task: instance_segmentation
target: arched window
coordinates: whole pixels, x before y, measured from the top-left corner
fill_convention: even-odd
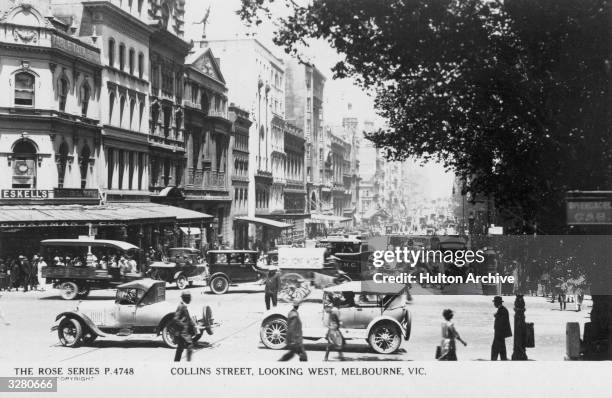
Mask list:
[[[112,190],[113,186],[114,166],[115,166],[114,151],[114,149],[110,148],[109,148],[107,154],[107,188]]]
[[[59,106],[59,110],[62,112],[66,111],[65,110],[67,97],[69,88],[69,84],[67,78],[63,77],[59,79],[58,86]]]
[[[123,150],[119,150],[118,153],[118,187],[119,189],[123,189],[123,180],[125,168],[125,154]]]
[[[134,75],[135,60],[135,52],[133,48],[130,48],[129,53],[129,60],[128,58],[129,66],[129,73],[132,75]]]
[[[91,94],[91,90],[89,84],[85,81],[81,87],[81,110],[82,116],[87,116],[88,106]]]
[[[34,106],[35,82],[35,78],[32,74],[25,72],[21,72],[15,75],[15,97],[14,101],[15,105],[26,106]]]
[[[63,188],[64,184],[65,175],[68,158],[69,149],[67,144],[64,140],[60,146],[57,154],[56,161],[58,172],[58,188]]]
[[[144,69],[144,55],[141,51],[138,55],[138,74],[139,78],[143,79]]]
[[[201,98],[201,110],[206,114],[208,114],[210,103],[209,105],[208,95],[207,97],[206,93],[202,93]]]
[[[119,120],[119,126],[121,127],[123,124],[123,119],[125,107],[125,103],[126,101],[125,96],[122,95],[120,98],[120,108],[119,113],[120,111]]]
[[[138,13],[141,13],[142,10],[143,0],[138,0]]]
[[[111,92],[109,96],[109,124],[112,123],[113,112],[114,110],[115,97],[115,93],[113,92]]]
[[[135,109],[136,101],[135,99],[131,99],[130,101],[130,105],[129,126],[130,130],[132,128],[133,118]]]
[[[119,46],[119,68],[122,72],[124,70],[125,64],[125,46],[122,42]]]
[[[90,160],[91,153],[89,148],[87,144],[83,147],[79,159],[79,164],[81,183],[81,189],[86,188],[87,184],[88,168]]]
[[[135,168],[135,153],[131,151],[128,154],[128,179],[129,177],[128,184],[128,189],[132,190],[133,188],[133,180]]]
[[[109,39],[108,52],[108,58],[109,66],[114,67],[115,59],[115,40],[111,38]]]
[[[37,151],[35,145],[29,139],[21,139],[14,145],[13,152],[13,159],[12,163],[13,167],[12,188],[19,188],[32,189],[36,187],[36,155]]]
[[[142,123],[144,115],[145,106],[145,102],[144,101],[140,101],[139,108],[139,131],[142,127]]]

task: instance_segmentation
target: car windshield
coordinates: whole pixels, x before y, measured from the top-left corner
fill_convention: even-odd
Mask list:
[[[141,289],[131,288],[125,289],[118,289],[117,291],[115,303],[123,305],[133,305],[137,304],[144,295],[145,291]]]

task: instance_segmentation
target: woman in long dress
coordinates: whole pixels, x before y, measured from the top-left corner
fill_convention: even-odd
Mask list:
[[[454,315],[452,309],[445,309],[442,314],[445,320],[442,324],[442,339],[440,347],[440,355],[439,360],[451,361],[455,361],[457,360],[455,339],[456,340],[460,341],[465,347],[467,344],[460,336],[454,326],[453,322],[451,321]]]

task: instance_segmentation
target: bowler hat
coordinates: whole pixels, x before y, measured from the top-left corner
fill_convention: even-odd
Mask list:
[[[181,297],[191,297],[191,293],[187,291],[183,291],[181,294]]]
[[[495,296],[493,300],[493,302],[501,302],[499,303],[503,302],[503,300],[501,296]]]

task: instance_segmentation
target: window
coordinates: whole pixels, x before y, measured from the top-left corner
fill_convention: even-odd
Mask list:
[[[143,117],[144,115],[145,104],[144,101],[141,101],[139,107],[139,129],[141,129]]]
[[[142,184],[144,169],[145,168],[144,163],[144,153],[140,152],[139,154],[138,152],[138,190],[142,190]]]
[[[15,105],[26,106],[34,106],[34,95],[35,91],[34,87],[35,79],[33,75],[26,72],[22,72],[15,75]]]
[[[201,109],[204,113],[208,114],[210,103],[209,105],[208,95],[207,97],[206,93],[202,93],[201,98]]]
[[[141,13],[142,9],[143,0],[138,0],[138,13]]]
[[[107,188],[112,190],[113,186],[114,163],[114,150],[111,148],[108,149],[107,162]]]
[[[60,78],[58,85],[59,103],[59,110],[62,112],[66,111],[65,110],[66,103],[68,92],[68,86],[69,86],[68,82],[66,78]]]
[[[13,149],[13,169],[12,188],[20,188],[31,189],[36,187],[36,155],[37,151],[35,145],[29,139],[20,139],[15,145]]]
[[[125,154],[123,150],[119,150],[118,155],[118,164],[119,168],[118,171],[118,187],[119,189],[123,189],[123,180],[125,168]]]
[[[139,78],[143,79],[144,67],[144,55],[141,51],[138,56],[138,74]],[[140,10],[139,11],[140,13]]]
[[[170,13],[170,12],[169,8],[167,4],[165,4],[162,6],[161,13],[161,17],[162,27],[165,29],[167,29],[169,21]]]
[[[125,46],[122,42],[119,47],[119,67],[121,71],[123,71],[125,66]]]
[[[130,103],[129,128],[131,129],[132,127],[133,119],[135,108],[136,103],[135,99],[131,99]]]
[[[129,177],[128,183],[128,187],[131,191],[133,187],[133,179],[135,168],[135,153],[133,152],[129,152],[128,157],[128,179]]]
[[[170,107],[164,107],[163,112],[163,127],[164,137],[168,138],[170,134],[170,129],[172,110]]]
[[[119,113],[120,111],[119,120],[119,126],[122,127],[123,121],[124,112],[126,99],[125,100],[125,96],[122,95],[120,98],[120,108]]]
[[[87,184],[87,180],[88,170],[90,159],[90,150],[87,144],[83,147],[79,160],[79,164],[81,183],[80,187],[82,189],[86,188]]]
[[[115,57],[115,42],[113,38],[109,39],[108,54],[109,66],[114,67]]]
[[[130,48],[129,53],[128,64],[129,62],[129,73],[132,75],[134,75],[135,60],[135,52],[133,48]]]
[[[114,111],[115,95],[112,91],[109,96],[109,124],[112,123],[113,111]]]
[[[58,154],[56,160],[57,167],[58,171],[58,188],[63,188],[64,186],[65,173],[68,159],[68,146],[66,142],[62,142],[59,148]]]
[[[87,82],[84,82],[82,86],[81,87],[81,110],[82,116],[87,116],[88,106],[91,91],[89,86]]]

